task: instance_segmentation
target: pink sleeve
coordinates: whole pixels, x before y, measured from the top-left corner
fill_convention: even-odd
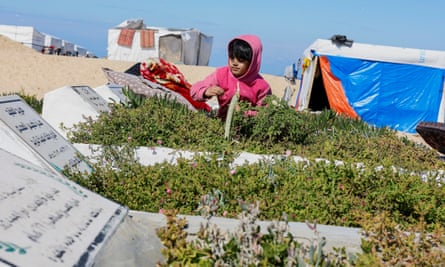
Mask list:
[[[264,100],[267,96],[272,94],[272,90],[271,90],[270,86],[265,90],[263,90],[259,92],[258,97],[257,106],[261,106],[265,104],[263,102]]]
[[[217,82],[217,78],[216,71],[209,75],[203,80],[197,82],[193,84],[190,90],[190,94],[193,100],[198,101],[206,101],[209,99],[204,97],[204,92],[210,87],[218,84]]]

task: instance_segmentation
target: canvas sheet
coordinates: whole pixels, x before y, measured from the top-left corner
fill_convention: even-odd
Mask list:
[[[442,94],[442,89],[445,70],[415,65],[381,62],[335,56],[322,56],[327,60],[320,60],[321,68],[326,70],[330,75],[323,74],[323,79],[331,107],[335,102],[346,110],[350,108],[363,120],[379,127],[387,126],[399,131],[414,133],[416,125],[421,121],[437,121]],[[329,91],[341,90],[346,99],[339,99],[329,98]],[[342,87],[336,89],[335,84]],[[339,94],[331,93],[338,96]]]

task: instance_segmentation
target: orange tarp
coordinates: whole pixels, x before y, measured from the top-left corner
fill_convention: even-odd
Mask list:
[[[320,67],[322,74],[323,81],[329,103],[331,109],[337,112],[348,116],[352,118],[357,118],[358,116],[354,110],[349,104],[346,96],[343,89],[341,82],[338,78],[334,76],[330,70],[330,65],[328,59],[324,56],[320,56]]]
[[[154,30],[141,30],[140,33],[140,42],[141,48],[154,48],[154,43],[155,45],[154,38]]]
[[[135,32],[135,30],[133,29],[129,29],[123,28],[125,29],[121,29],[118,40],[118,45],[130,47],[132,46],[133,39]]]

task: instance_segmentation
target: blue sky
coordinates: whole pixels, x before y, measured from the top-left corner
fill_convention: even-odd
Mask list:
[[[213,46],[209,65],[215,67],[225,65],[227,61],[226,43],[236,35],[248,33],[256,34],[263,40],[263,53],[262,72],[282,76],[286,66],[296,62],[306,47],[319,38],[329,39],[333,34],[342,34],[356,42],[383,45],[436,50],[445,50],[445,1],[437,0],[375,0],[371,1],[357,0],[313,0],[309,1],[287,0],[278,1],[244,0],[199,1],[187,0],[159,0],[155,1],[113,0],[96,1],[92,0],[56,1],[15,0],[0,2],[0,24],[27,26],[33,26],[39,31],[53,35],[84,47],[98,56],[104,58],[107,54],[107,35],[109,29],[127,19],[143,19],[146,25],[158,27],[195,28],[207,35],[213,36]]]

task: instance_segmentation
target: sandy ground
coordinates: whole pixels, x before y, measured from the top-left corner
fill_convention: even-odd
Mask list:
[[[115,61],[105,59],[46,55],[27,47],[4,36],[0,35],[0,94],[15,92],[22,92],[42,98],[45,93],[59,88],[64,86],[79,85],[86,85],[94,88],[108,83],[104,74],[101,67],[106,67],[118,71],[125,71],[137,62]],[[216,68],[204,66],[176,65],[191,84],[202,79]],[[274,94],[282,98],[287,83],[283,77],[264,74],[264,78],[270,83]]]
[[[29,95],[34,95],[39,98],[43,98],[46,93],[64,86],[79,85],[86,85],[94,88],[106,84],[107,80],[101,68],[106,67],[116,71],[125,71],[137,62],[117,61],[96,58],[74,57],[46,55],[27,47],[4,36],[0,35],[0,94],[18,92],[23,92]],[[216,68],[204,66],[176,65],[191,84],[202,79]],[[288,84],[284,77],[265,74],[262,74],[270,84],[274,95],[282,97],[285,89]],[[400,133],[401,136],[405,136],[414,141],[425,145],[429,147],[419,135],[415,134],[408,134]]]

